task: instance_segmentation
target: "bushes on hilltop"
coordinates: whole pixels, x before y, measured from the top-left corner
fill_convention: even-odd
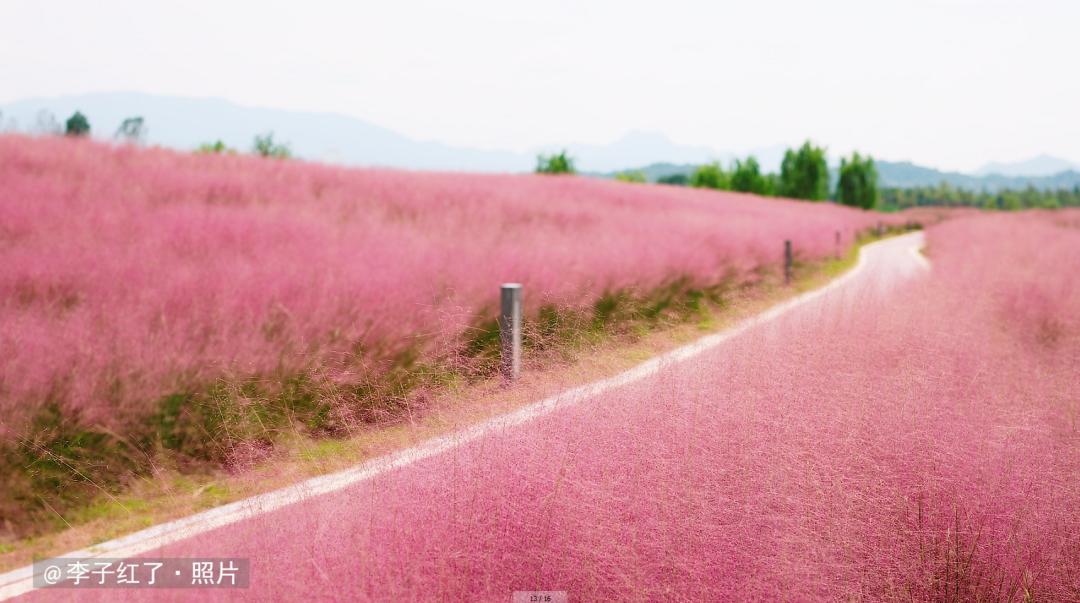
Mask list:
[[[65,135],[78,137],[88,135],[90,131],[90,125],[88,119],[81,112],[77,111],[65,122]]]
[[[571,175],[577,173],[574,159],[568,155],[567,150],[563,150],[558,153],[550,155],[538,155],[537,162],[536,173],[553,175],[562,174],[567,174]]]

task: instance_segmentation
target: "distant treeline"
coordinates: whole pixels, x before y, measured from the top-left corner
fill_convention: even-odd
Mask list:
[[[71,137],[85,137],[91,134],[90,120],[78,110],[61,125],[52,113],[44,109],[38,113],[35,131],[40,134],[51,135],[63,135]],[[273,131],[264,134],[256,135],[252,145],[251,152],[259,156],[285,160],[293,156],[288,144],[275,142]],[[115,133],[114,138],[132,143],[142,143],[147,131],[142,115],[125,118]],[[194,152],[208,154],[236,154],[236,150],[229,147],[221,140],[205,143],[196,148]]]
[[[658,179],[657,184],[682,185],[815,201],[834,200],[842,204],[873,210],[878,204],[880,195],[877,186],[878,174],[872,158],[855,153],[849,158],[842,158],[836,185],[830,192],[830,178],[825,149],[807,140],[800,148],[786,150],[779,174],[762,172],[759,162],[752,156],[734,162],[727,168],[716,162],[699,166],[689,175],[675,174]],[[536,172],[543,174],[576,174],[573,158],[564,151],[558,154],[538,156]],[[616,174],[615,178],[625,182],[646,183],[648,179],[642,171],[629,171]]]
[[[842,158],[838,173],[829,173],[826,162],[825,150],[808,141],[800,148],[787,150],[779,173],[762,173],[755,157],[733,161],[727,169],[717,162],[696,166],[670,166],[681,171],[654,176],[656,184],[718,189],[817,201],[828,199],[852,206],[889,212],[922,206],[963,207],[1010,211],[1034,208],[1080,207],[1080,185],[1058,188],[1040,188],[1031,184],[1017,189],[976,190],[956,186],[944,180],[939,185],[878,188],[878,168],[872,158],[855,153],[849,158]],[[615,179],[626,182],[646,183],[650,180],[645,170],[632,170],[614,174]],[[563,165],[573,166],[573,160],[563,153],[559,156]],[[830,192],[829,182],[837,183]]]
[[[944,182],[939,185],[930,187],[892,188],[882,189],[879,208],[885,211],[897,211],[913,207],[928,206],[969,207],[1012,211],[1033,208],[1045,208],[1076,207],[1080,206],[1080,185],[1071,189],[1041,190],[1031,186],[1021,190],[975,191],[958,188]]]

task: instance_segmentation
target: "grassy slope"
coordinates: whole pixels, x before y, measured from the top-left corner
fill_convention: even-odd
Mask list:
[[[703,301],[697,291],[670,297],[670,290],[660,291],[648,301],[623,299],[614,304],[598,304],[589,315],[564,315],[558,339],[546,339],[541,350],[535,337],[522,380],[509,390],[488,373],[456,373],[419,367],[421,374],[439,373],[438,385],[422,376],[409,382],[424,386],[399,399],[398,408],[385,422],[363,425],[339,434],[313,434],[301,424],[279,427],[271,450],[241,468],[224,469],[208,464],[191,467],[160,466],[122,485],[107,484],[85,504],[75,505],[68,513],[37,516],[39,534],[0,544],[0,570],[10,568],[117,537],[159,523],[273,489],[309,477],[337,470],[467,425],[582,382],[616,374],[652,356],[724,327],[782,300],[826,283],[851,267],[857,256],[857,247],[851,247],[843,258],[797,264],[794,284],[788,288],[778,284],[778,275],[769,274],[755,286],[717,293]],[[664,311],[655,313],[656,296],[669,300]],[[534,333],[541,319],[534,315],[529,322]]]

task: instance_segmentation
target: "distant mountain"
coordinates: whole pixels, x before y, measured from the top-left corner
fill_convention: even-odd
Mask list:
[[[980,178],[971,175],[958,172],[945,172],[907,162],[892,162],[880,160],[874,160],[879,176],[879,186],[889,188],[899,188],[933,186],[946,182],[959,188],[975,189],[980,188]]]
[[[578,144],[568,144],[565,148],[581,169],[593,172],[605,172],[618,171],[626,166],[641,165],[661,159],[670,163],[698,164],[716,160],[727,161],[733,156],[705,146],[692,146],[676,144],[662,134],[634,131],[611,143],[600,145]],[[555,145],[542,149],[543,152],[559,151],[562,147]]]
[[[61,122],[77,110],[88,116],[94,137],[110,138],[125,117],[144,116],[148,143],[180,149],[193,149],[203,143],[221,140],[233,148],[247,151],[256,135],[273,130],[276,141],[288,143],[295,154],[307,159],[353,165],[380,166],[411,169],[492,172],[525,172],[534,169],[537,152],[552,152],[563,148],[554,144],[532,152],[473,149],[414,139],[354,117],[339,114],[302,112],[243,106],[222,99],[177,97],[128,92],[119,92],[24,100],[0,106],[0,115],[8,128],[14,122],[21,131],[33,131],[40,111],[48,111]],[[609,144],[569,144],[565,146],[582,172],[603,176],[641,165],[651,181],[677,173],[692,173],[694,166],[713,160],[727,165],[735,155],[705,146],[677,144],[661,134],[635,131]],[[1003,188],[1071,188],[1080,184],[1080,167],[1055,157],[1041,156],[1025,162],[987,165],[976,175],[940,171],[906,162],[877,161],[882,186],[890,187],[933,186],[945,181],[958,188],[996,190]],[[752,150],[765,172],[778,172],[785,146],[778,145]]]
[[[255,135],[273,130],[276,141],[288,143],[294,153],[302,158],[354,165],[383,166],[414,169],[501,172],[532,171],[538,153],[556,152],[565,147],[582,171],[605,172],[656,161],[676,163],[700,163],[717,160],[727,163],[734,155],[708,147],[674,143],[662,134],[634,131],[609,144],[582,144],[550,145],[528,152],[470,149],[414,139],[354,117],[339,114],[300,112],[238,105],[222,99],[177,97],[128,92],[113,92],[51,98],[33,98],[0,106],[0,113],[5,124],[15,123],[20,131],[33,131],[40,111],[49,111],[60,123],[78,109],[88,117],[95,137],[110,138],[125,117],[144,116],[148,143],[180,149],[194,149],[200,144],[220,139],[230,147],[248,150]],[[764,167],[777,169],[784,147],[774,145],[755,152]]]
[[[944,172],[906,162],[875,161],[879,174],[879,185],[888,188],[907,188],[921,186],[935,186],[945,182],[954,187],[971,190],[984,190],[993,192],[1004,189],[1020,190],[1030,186],[1044,190],[1080,187],[1080,170],[1066,170],[1051,175],[1033,176],[1009,176],[993,173],[982,175],[973,175],[956,172]]]
[[[665,162],[660,163],[652,163],[640,168],[633,168],[629,170],[615,170],[607,172],[585,172],[585,175],[595,176],[603,178],[614,178],[615,175],[623,171],[641,171],[649,182],[655,182],[662,178],[677,174],[690,175],[701,163],[693,163],[677,164]]]
[[[975,175],[998,175],[1012,177],[1037,177],[1050,176],[1069,171],[1080,171],[1080,165],[1067,160],[1047,155],[1041,155],[1027,160],[1015,162],[995,162],[987,164],[976,171]]]
[[[288,143],[295,154],[308,159],[348,164],[434,170],[503,171],[525,171],[534,168],[535,157],[528,154],[458,148],[439,143],[415,140],[356,118],[338,114],[301,112],[242,106],[221,99],[175,97],[124,92],[23,100],[0,107],[5,123],[13,119],[21,131],[31,131],[41,110],[48,110],[61,122],[78,109],[90,120],[92,136],[110,138],[124,118],[141,115],[145,119],[148,143],[180,149],[193,149],[203,143],[220,139],[233,148],[248,150],[257,134],[273,130],[276,141]]]

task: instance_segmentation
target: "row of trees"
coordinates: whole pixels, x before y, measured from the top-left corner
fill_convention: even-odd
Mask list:
[[[84,137],[89,135],[91,131],[91,126],[87,117],[79,111],[75,111],[62,125],[49,110],[42,110],[37,115],[34,130],[40,134],[53,135],[62,135],[74,137]],[[146,132],[144,118],[140,116],[135,116],[124,119],[114,134],[114,138],[134,142],[142,142]]]
[[[930,187],[896,188],[886,188],[881,191],[881,210],[894,211],[923,206],[970,207],[985,209],[1014,210],[1038,208],[1080,207],[1080,185],[1071,189],[1043,190],[1030,186],[1022,190],[978,191],[957,188],[944,182],[939,185]]]
[[[813,201],[822,201],[830,198],[829,175],[826,150],[807,141],[797,149],[788,149],[785,153],[779,174],[762,172],[759,162],[753,156],[735,160],[727,171],[717,162],[700,166],[685,180],[677,175],[658,180],[667,184],[686,184],[690,186],[785,197]],[[866,209],[874,208],[878,202],[877,171],[872,158],[855,153],[849,158],[842,158],[837,184],[832,198],[843,204]]]
[[[718,161],[698,166],[691,175],[676,174],[660,178],[657,183],[753,193],[768,196],[779,196],[816,201],[829,199],[829,173],[825,149],[807,141],[799,148],[786,150],[779,174],[763,173],[757,159],[753,156],[735,160],[727,170]],[[833,198],[843,204],[867,209],[874,208],[878,202],[877,172],[872,158],[854,153],[851,158],[842,158],[838,181]],[[535,172],[544,174],[576,174],[573,158],[564,151],[556,154],[539,156]],[[615,175],[616,180],[638,183],[648,182],[642,171],[625,171]]]
[[[39,133],[82,137],[89,136],[92,127],[87,117],[78,110],[71,116],[61,126],[51,112],[44,110],[38,113],[36,129]],[[292,154],[288,144],[275,142],[273,131],[255,136],[251,151],[258,156],[279,159],[291,158]],[[147,132],[144,119],[141,115],[123,119],[113,138],[136,143],[143,141]],[[236,153],[235,149],[229,148],[221,139],[198,146],[196,153]]]

